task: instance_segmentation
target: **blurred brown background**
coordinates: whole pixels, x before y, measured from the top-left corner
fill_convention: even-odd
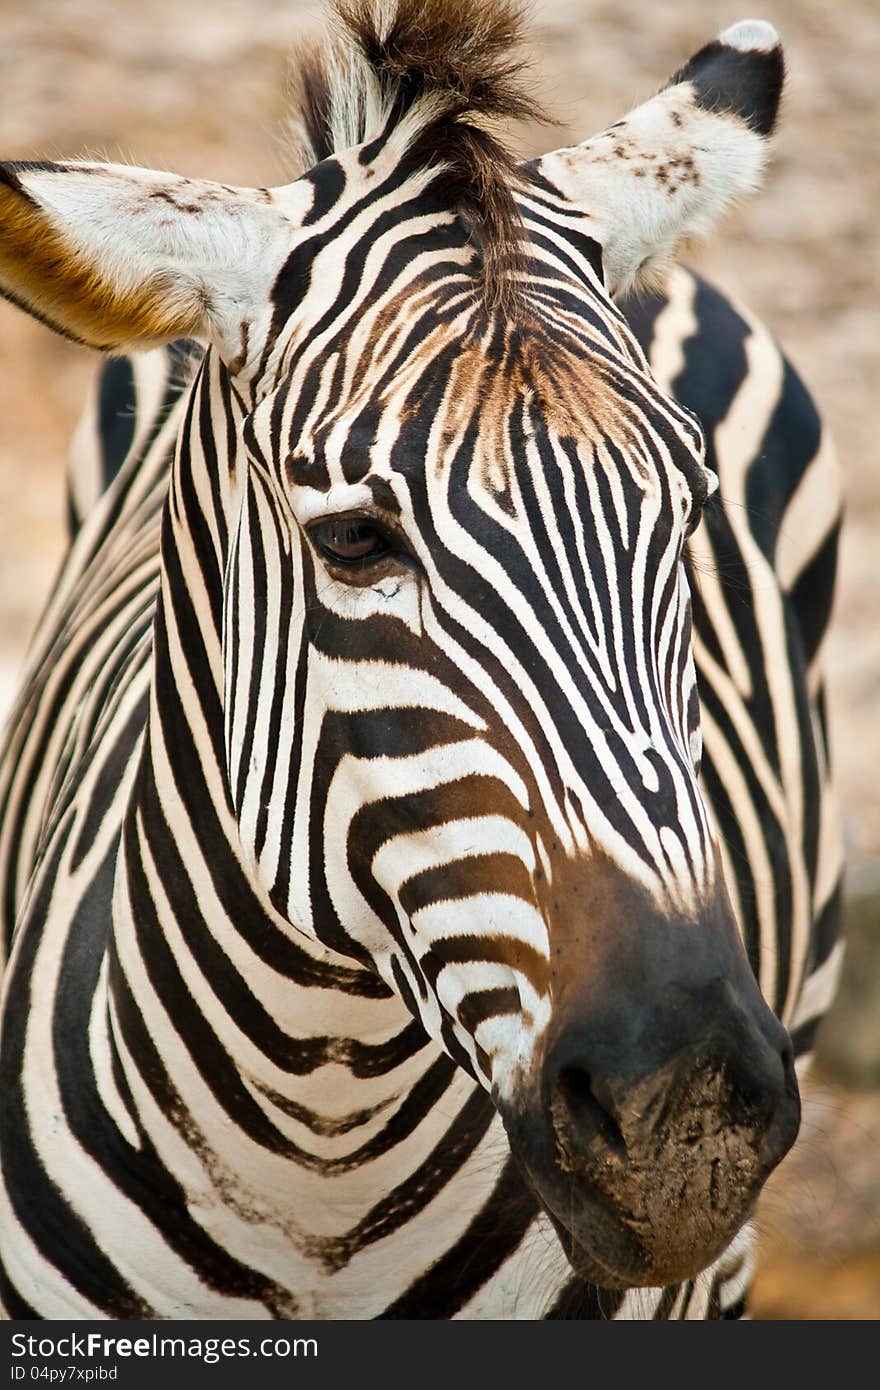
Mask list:
[[[772,1185],[760,1211],[761,1262],[754,1312],[768,1318],[880,1318],[880,577],[880,459],[878,453],[880,210],[878,95],[880,67],[880,4],[872,0],[761,0],[754,13],[777,24],[786,46],[790,74],[780,136],[765,190],[727,222],[713,245],[698,256],[699,267],[768,321],[814,392],[836,439],[844,470],[848,517],[835,630],[829,653],[833,735],[847,841],[850,953],[841,997],[821,1036],[816,1082],[807,1100],[803,1139]],[[287,61],[296,36],[320,21],[316,0],[0,0],[0,152],[4,158],[93,156],[241,183],[282,183],[291,173],[284,137]],[[6,708],[27,642],[63,548],[63,459],[94,361],[0,302],[0,712]],[[736,0],[537,0],[531,5],[535,83],[563,124],[558,132],[520,131],[519,149],[525,155],[588,136],[657,88],[692,50],[751,10]]]

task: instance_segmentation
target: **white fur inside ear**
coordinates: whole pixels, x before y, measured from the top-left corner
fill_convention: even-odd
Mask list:
[[[584,215],[589,233],[602,245],[606,287],[613,294],[622,294],[666,268],[683,241],[706,237],[729,206],[758,186],[766,159],[767,141],[741,121],[696,105],[691,84],[684,82],[665,90],[630,114],[624,121],[577,147],[552,153],[541,161],[541,171]]]
[[[304,188],[299,207],[292,190],[241,189],[123,165],[75,163],[18,168],[16,178],[34,212],[28,214],[58,249],[44,289],[36,270],[25,302],[48,316],[49,321],[94,345],[139,350],[177,336],[194,336],[215,343],[227,361],[241,358],[245,328],[267,307],[270,284],[287,254],[296,221],[310,207],[310,191]]]
[[[774,27],[768,22],[761,20],[747,19],[734,24],[719,34],[718,38],[721,43],[744,52],[768,52],[779,46],[780,42],[778,34]]]
[[[540,170],[586,218],[585,230],[602,245],[606,288],[613,294],[623,294],[639,284],[648,285],[672,262],[682,242],[705,238],[732,203],[755,189],[760,182],[768,148],[767,139],[729,111],[708,109],[699,102],[692,84],[686,80],[664,90],[629,114],[624,120],[581,145],[553,152],[541,159]]]

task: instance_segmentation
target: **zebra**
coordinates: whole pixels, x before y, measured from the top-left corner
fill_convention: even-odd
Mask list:
[[[665,1318],[741,1316],[751,1277],[753,1204],[798,1131],[798,1078],[839,970],[840,840],[830,780],[822,669],[841,507],[833,452],[807,392],[763,325],[672,259],[759,181],[783,85],[782,47],[768,23],[740,22],[698,50],[656,95],[595,138],[517,166],[493,123],[538,114],[522,79],[520,10],[508,0],[473,7],[457,0],[338,1],[335,39],[299,57],[301,176],[283,187],[244,189],[114,164],[22,162],[0,165],[0,286],[52,329],[110,354],[75,440],[70,485],[71,545],[38,630],[6,739],[0,784],[3,913],[10,943],[2,1016],[2,1298],[8,1318]]]

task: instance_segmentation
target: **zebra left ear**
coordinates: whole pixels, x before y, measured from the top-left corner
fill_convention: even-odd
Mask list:
[[[611,127],[583,144],[546,155],[531,167],[565,196],[585,221],[581,229],[601,245],[605,286],[614,295],[648,283],[667,267],[682,242],[705,237],[732,203],[758,186],[781,99],[785,63],[776,30],[764,21],[747,20],[730,27],[697,53],[672,76],[663,90]]]
[[[0,165],[0,293],[62,334],[93,347],[106,351],[140,350],[187,335],[215,344],[229,364],[244,357],[248,328],[260,313],[267,312],[269,287],[287,253],[297,214],[295,184],[285,190],[236,188],[133,167],[108,164],[21,162]]]

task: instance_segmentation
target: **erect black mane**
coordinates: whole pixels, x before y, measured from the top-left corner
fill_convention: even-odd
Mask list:
[[[515,292],[513,273],[521,257],[521,221],[512,189],[523,177],[512,155],[486,122],[516,119],[546,119],[540,105],[524,91],[523,18],[519,0],[400,0],[384,6],[377,0],[333,0],[332,10],[341,31],[340,43],[300,54],[294,80],[304,161],[311,165],[340,150],[379,136],[415,113],[417,130],[406,154],[416,167],[438,167],[435,187],[472,222],[482,250],[483,289],[490,306],[512,298]],[[385,114],[381,128],[369,129],[368,99]]]

